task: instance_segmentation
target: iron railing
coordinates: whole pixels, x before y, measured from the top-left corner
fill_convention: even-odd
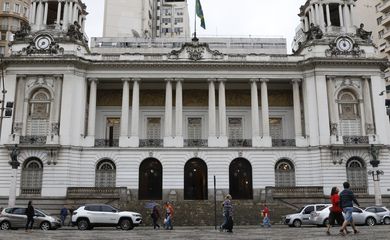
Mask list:
[[[185,139],[184,142],[184,146],[187,147],[207,147],[208,145],[208,140],[206,139]]]
[[[272,146],[275,147],[289,147],[296,146],[296,142],[295,139],[272,139]]]
[[[21,188],[21,195],[40,195],[41,193],[41,188]]]
[[[33,145],[42,145],[46,144],[47,138],[47,136],[41,136],[34,135],[30,136],[21,136],[20,139],[20,144]]]
[[[161,139],[141,139],[139,142],[139,147],[163,147],[163,140]]]
[[[365,144],[369,144],[369,137],[367,136],[343,136],[343,140],[344,144],[349,145],[356,145]]]
[[[119,139],[95,139],[95,147],[119,147]]]
[[[228,142],[228,146],[231,147],[252,147],[252,140],[250,139],[229,139]]]

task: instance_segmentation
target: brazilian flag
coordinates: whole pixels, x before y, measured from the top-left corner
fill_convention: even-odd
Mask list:
[[[204,16],[202,8],[200,1],[201,0],[196,0],[196,14],[201,20],[201,27],[205,29],[206,29],[205,20],[204,21]]]

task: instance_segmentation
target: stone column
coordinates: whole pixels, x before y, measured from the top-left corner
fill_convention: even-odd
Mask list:
[[[365,125],[366,130],[366,134],[371,135],[375,134],[375,131],[373,121],[372,105],[371,100],[371,96],[370,92],[371,92],[369,80],[371,79],[367,76],[363,76],[363,96],[365,112],[366,126]]]
[[[312,22],[315,26],[317,24],[315,10],[314,5],[311,5],[310,8],[311,17],[312,19],[311,24]]]
[[[78,10],[77,3],[75,3],[73,9],[73,15],[72,13],[73,17],[72,20],[72,24],[76,21],[78,21]]]
[[[259,112],[258,90],[257,83],[260,80],[255,78],[250,80],[251,86],[251,105],[252,125],[252,146],[255,147],[260,147],[261,145],[260,131]]]
[[[75,4],[76,3],[71,2],[69,3],[68,14],[68,22],[69,24],[73,24],[73,8]]]
[[[347,32],[350,26],[350,19],[349,12],[349,8],[347,4],[344,4],[344,8],[343,6],[344,12],[344,23],[345,27],[347,30]]]
[[[139,99],[140,89],[139,84],[140,80],[139,78],[136,78],[132,79],[133,83],[132,102],[132,109],[131,134],[130,141],[129,145],[132,147],[138,147],[139,145],[139,111],[140,103]]]
[[[354,10],[354,5],[350,5],[350,23],[353,28],[354,24],[354,13],[355,15]]]
[[[340,125],[339,127],[338,107],[336,101],[337,97],[335,95],[335,83],[334,85],[335,77],[333,76],[328,76],[327,79],[327,84],[328,102],[329,110],[330,122],[330,126],[331,144],[334,144],[341,140],[339,137],[339,132]]]
[[[359,99],[359,111],[361,114],[361,135],[364,136],[366,135],[366,120],[365,118],[366,114],[364,104],[364,99]]]
[[[63,15],[62,24],[62,29],[65,30],[67,29],[68,17],[68,11],[69,3],[65,0],[64,5]]]
[[[301,111],[300,92],[299,85],[301,81],[300,79],[294,79],[292,80],[293,88],[293,95],[294,115],[294,120],[295,134],[296,138],[298,138],[302,137],[302,130]]]
[[[44,13],[43,24],[46,25],[47,25],[48,10],[48,2],[45,2],[44,5]]]
[[[225,138],[227,137],[226,118],[226,102],[225,89],[225,85],[226,79],[218,79],[219,83],[219,89],[218,93],[219,99],[219,103],[218,107],[219,111],[219,137],[221,138]]]
[[[85,31],[85,24],[86,20],[85,22],[86,18],[84,17],[82,17],[82,22],[81,25],[83,34]]]
[[[332,25],[330,17],[330,11],[329,4],[326,4],[326,13],[327,27],[331,27]]]
[[[42,26],[43,20],[43,4],[41,0],[38,4],[37,11],[37,17],[36,24],[38,25],[38,29],[40,29],[41,24]]]
[[[265,146],[271,147],[272,145],[272,141],[270,135],[269,116],[268,91],[267,84],[267,82],[270,80],[266,79],[260,79],[261,85],[261,95],[262,115],[262,145]]]
[[[173,79],[165,79],[166,83],[166,87],[165,104],[165,127],[164,142],[164,146],[171,147],[175,144],[173,143],[172,126],[172,83]]]
[[[31,11],[32,19],[31,23],[33,24],[37,24],[36,20],[37,6],[36,2],[33,2]]]
[[[98,80],[96,79],[89,79],[90,83],[90,87],[89,104],[88,123],[88,132],[87,136],[90,137],[92,137],[94,140],[95,134],[95,129],[96,109],[96,102],[97,90],[97,86]]]
[[[176,99],[175,108],[176,112],[175,117],[175,127],[176,125],[175,134],[176,146],[181,147],[183,147],[184,142],[183,141],[183,104],[182,89],[182,85],[183,79],[175,79],[176,81]]]
[[[208,139],[209,147],[211,143],[216,141],[216,106],[215,87],[215,83],[216,79],[210,79],[208,80],[209,86],[209,92],[208,105],[209,103],[208,109],[209,127],[208,125],[209,135]]]
[[[120,147],[124,147],[122,142],[127,140],[129,137],[128,127],[129,125],[129,83],[130,79],[126,78],[124,78],[123,80],[122,78],[123,84],[122,103],[122,108],[120,124],[120,140],[119,138],[120,143]]]
[[[62,5],[62,1],[60,1],[58,2],[57,13],[57,23],[58,29],[61,24],[61,17]]]
[[[305,16],[305,20],[304,23],[305,23],[304,27],[304,31],[307,32],[309,29],[309,24],[310,26],[309,21],[309,20],[307,16]]]
[[[323,4],[319,4],[319,11],[320,25],[323,30],[325,29],[325,20],[324,11]]]
[[[344,22],[343,13],[343,9],[342,4],[339,4],[339,15],[340,23],[340,27],[344,27]]]

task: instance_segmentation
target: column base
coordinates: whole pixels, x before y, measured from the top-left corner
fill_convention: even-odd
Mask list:
[[[295,140],[296,142],[296,147],[306,147],[308,146],[308,142],[307,139],[302,136],[296,136]]]
[[[261,147],[272,147],[272,138],[269,136],[264,136],[260,138],[262,139],[261,140],[260,143]]]
[[[222,136],[220,137],[209,137],[208,140],[208,147],[228,147],[228,138],[226,136]]]
[[[176,136],[175,138],[174,136],[175,146],[179,148],[185,147],[184,146],[184,138],[181,136]]]
[[[130,147],[130,140],[128,136],[120,136],[119,139],[119,147]]]
[[[378,135],[374,135],[374,134],[372,135],[368,135],[369,137],[369,144],[376,144],[380,143],[379,139],[380,140]]]
[[[46,144],[51,145],[58,145],[59,143],[59,136],[57,135],[52,135],[54,136],[48,135],[50,136],[47,136]]]
[[[261,137],[259,136],[255,136],[257,137],[252,137],[252,147],[262,147],[261,142]]]
[[[95,143],[95,136],[86,136],[82,142],[82,146],[85,147],[94,147]]]
[[[175,141],[174,137],[164,137],[163,142],[163,146],[166,147],[176,147],[175,142]]]
[[[341,144],[342,145],[344,144],[343,139],[343,137],[341,136],[337,136],[333,135],[330,137],[331,145],[337,145]]]

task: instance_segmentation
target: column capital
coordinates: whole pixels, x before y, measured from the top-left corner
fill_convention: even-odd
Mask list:
[[[140,82],[141,80],[141,78],[132,78],[131,81],[136,82]]]
[[[210,78],[206,80],[209,82],[216,82],[218,80],[215,78]]]
[[[175,78],[174,81],[179,82],[183,82],[185,80],[182,78]]]
[[[326,79],[329,80],[335,80],[336,76],[326,76]]]
[[[218,78],[217,81],[220,82],[226,82],[228,80],[225,78]]]
[[[370,80],[371,78],[371,76],[364,75],[360,77],[364,80]]]
[[[167,82],[171,82],[174,81],[174,78],[165,78],[164,80]]]
[[[298,84],[303,81],[301,80],[303,79],[295,78],[297,79],[293,79],[290,81],[294,84]]]
[[[260,78],[260,82],[262,83],[266,83],[269,82],[269,79],[265,78]]]
[[[89,83],[90,82],[93,82],[98,83],[99,80],[96,78],[88,78]]]
[[[122,82],[128,82],[132,79],[128,78],[122,78],[122,80],[121,78]]]
[[[259,78],[252,78],[248,80],[250,81],[248,82],[252,83],[256,83],[260,81]]]

